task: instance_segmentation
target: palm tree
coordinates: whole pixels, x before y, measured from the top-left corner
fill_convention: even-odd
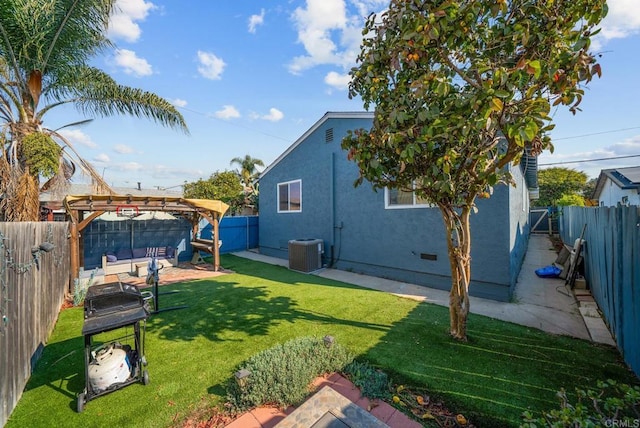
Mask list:
[[[112,191],[90,164],[80,157],[71,144],[57,131],[44,126],[44,116],[55,107],[72,104],[84,117],[106,117],[118,114],[127,114],[150,119],[160,124],[188,132],[183,116],[169,102],[152,93],[120,85],[104,72],[89,65],[89,59],[113,45],[105,34],[116,0],[3,0],[0,4],[0,126],[0,221],[37,221],[39,216],[39,193],[45,189],[52,189],[67,183],[77,168],[90,176],[96,192],[108,193]],[[87,123],[90,119],[64,125],[69,126]],[[40,186],[41,178],[46,181]]]
[[[254,158],[247,154],[244,158],[236,157],[231,160],[230,165],[237,164],[241,169],[237,171],[245,188],[255,191],[255,181],[257,178],[259,173],[256,167],[259,166],[264,168],[264,164],[262,160]]]

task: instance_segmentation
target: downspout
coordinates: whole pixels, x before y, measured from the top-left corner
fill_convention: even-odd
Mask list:
[[[332,268],[335,262],[334,257],[335,252],[336,234],[336,219],[335,196],[336,191],[335,186],[335,159],[336,155],[334,151],[331,154],[331,177],[330,184],[331,188],[330,201],[332,220],[332,240],[330,248],[329,268]]]

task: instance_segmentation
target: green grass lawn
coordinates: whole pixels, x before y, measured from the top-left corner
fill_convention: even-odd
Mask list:
[[[390,373],[393,381],[427,388],[456,411],[464,414],[478,426],[517,426],[524,409],[546,410],[557,407],[555,394],[562,386],[571,392],[577,387],[593,386],[597,380],[612,378],[626,383],[637,380],[624,365],[615,349],[572,338],[550,335],[537,330],[476,315],[469,316],[469,342],[458,343],[448,336],[448,308],[400,298],[391,295],[289,270],[285,268],[225,255],[221,265],[236,272],[210,279],[169,285],[160,290],[176,290],[180,293],[160,296],[162,308],[185,303],[189,308],[153,314],[147,322],[146,353],[151,383],[146,386],[135,384],[88,402],[83,413],[76,413],[76,396],[85,386],[82,327],[83,308],[64,310],[24,393],[6,427],[87,427],[124,426],[147,427],[179,426],[184,417],[207,406],[224,401],[226,383],[231,380],[236,366],[257,352],[296,337],[330,334],[360,357]]]

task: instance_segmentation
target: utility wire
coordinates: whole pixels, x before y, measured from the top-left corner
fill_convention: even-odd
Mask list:
[[[554,138],[551,140],[555,141],[572,139],[585,137],[613,133],[627,131],[631,130],[640,129],[640,126],[636,127],[624,128],[619,129],[599,132],[593,133],[574,136],[558,138]]]
[[[610,160],[628,158],[640,157],[640,153],[635,155],[630,155],[611,157],[606,158],[588,159],[569,161],[565,161],[550,163],[540,164],[537,166],[544,166],[559,165],[576,163],[605,161]]]

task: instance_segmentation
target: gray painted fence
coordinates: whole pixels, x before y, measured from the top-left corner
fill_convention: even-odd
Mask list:
[[[65,292],[68,288],[69,268],[68,222],[21,222],[19,223],[0,223],[0,427],[4,425],[21,396],[33,369],[55,325]],[[38,247],[45,242],[53,244],[53,249],[48,253]]]
[[[108,221],[97,219],[92,221],[88,227],[83,231],[84,249],[84,261],[83,266],[86,271],[101,266],[102,255],[110,251],[117,253],[121,249],[169,246],[177,248],[180,261],[190,260],[192,256],[190,242],[191,227],[189,222],[183,218],[177,218],[173,220],[163,220],[153,219],[149,220],[127,219],[119,221]]]
[[[190,245],[191,235],[191,227],[188,221],[182,218],[178,218],[174,220],[131,220],[113,221],[95,220],[83,231],[84,247],[84,270],[90,270],[100,266],[102,254],[111,251],[116,252],[123,248],[140,248],[158,246],[172,246],[178,248],[180,261],[187,261],[192,259],[192,249]],[[220,237],[223,243],[220,249],[220,253],[227,253],[246,250],[258,247],[258,216],[224,216],[219,225]],[[200,238],[211,239],[212,233],[212,227],[205,219],[200,222]]]
[[[599,207],[595,208],[565,207],[560,216],[560,232],[564,243],[573,244],[578,237],[586,224],[584,253],[585,265],[585,276],[590,289],[626,362],[636,374],[640,376],[640,299],[640,207],[635,206],[621,207]]]

